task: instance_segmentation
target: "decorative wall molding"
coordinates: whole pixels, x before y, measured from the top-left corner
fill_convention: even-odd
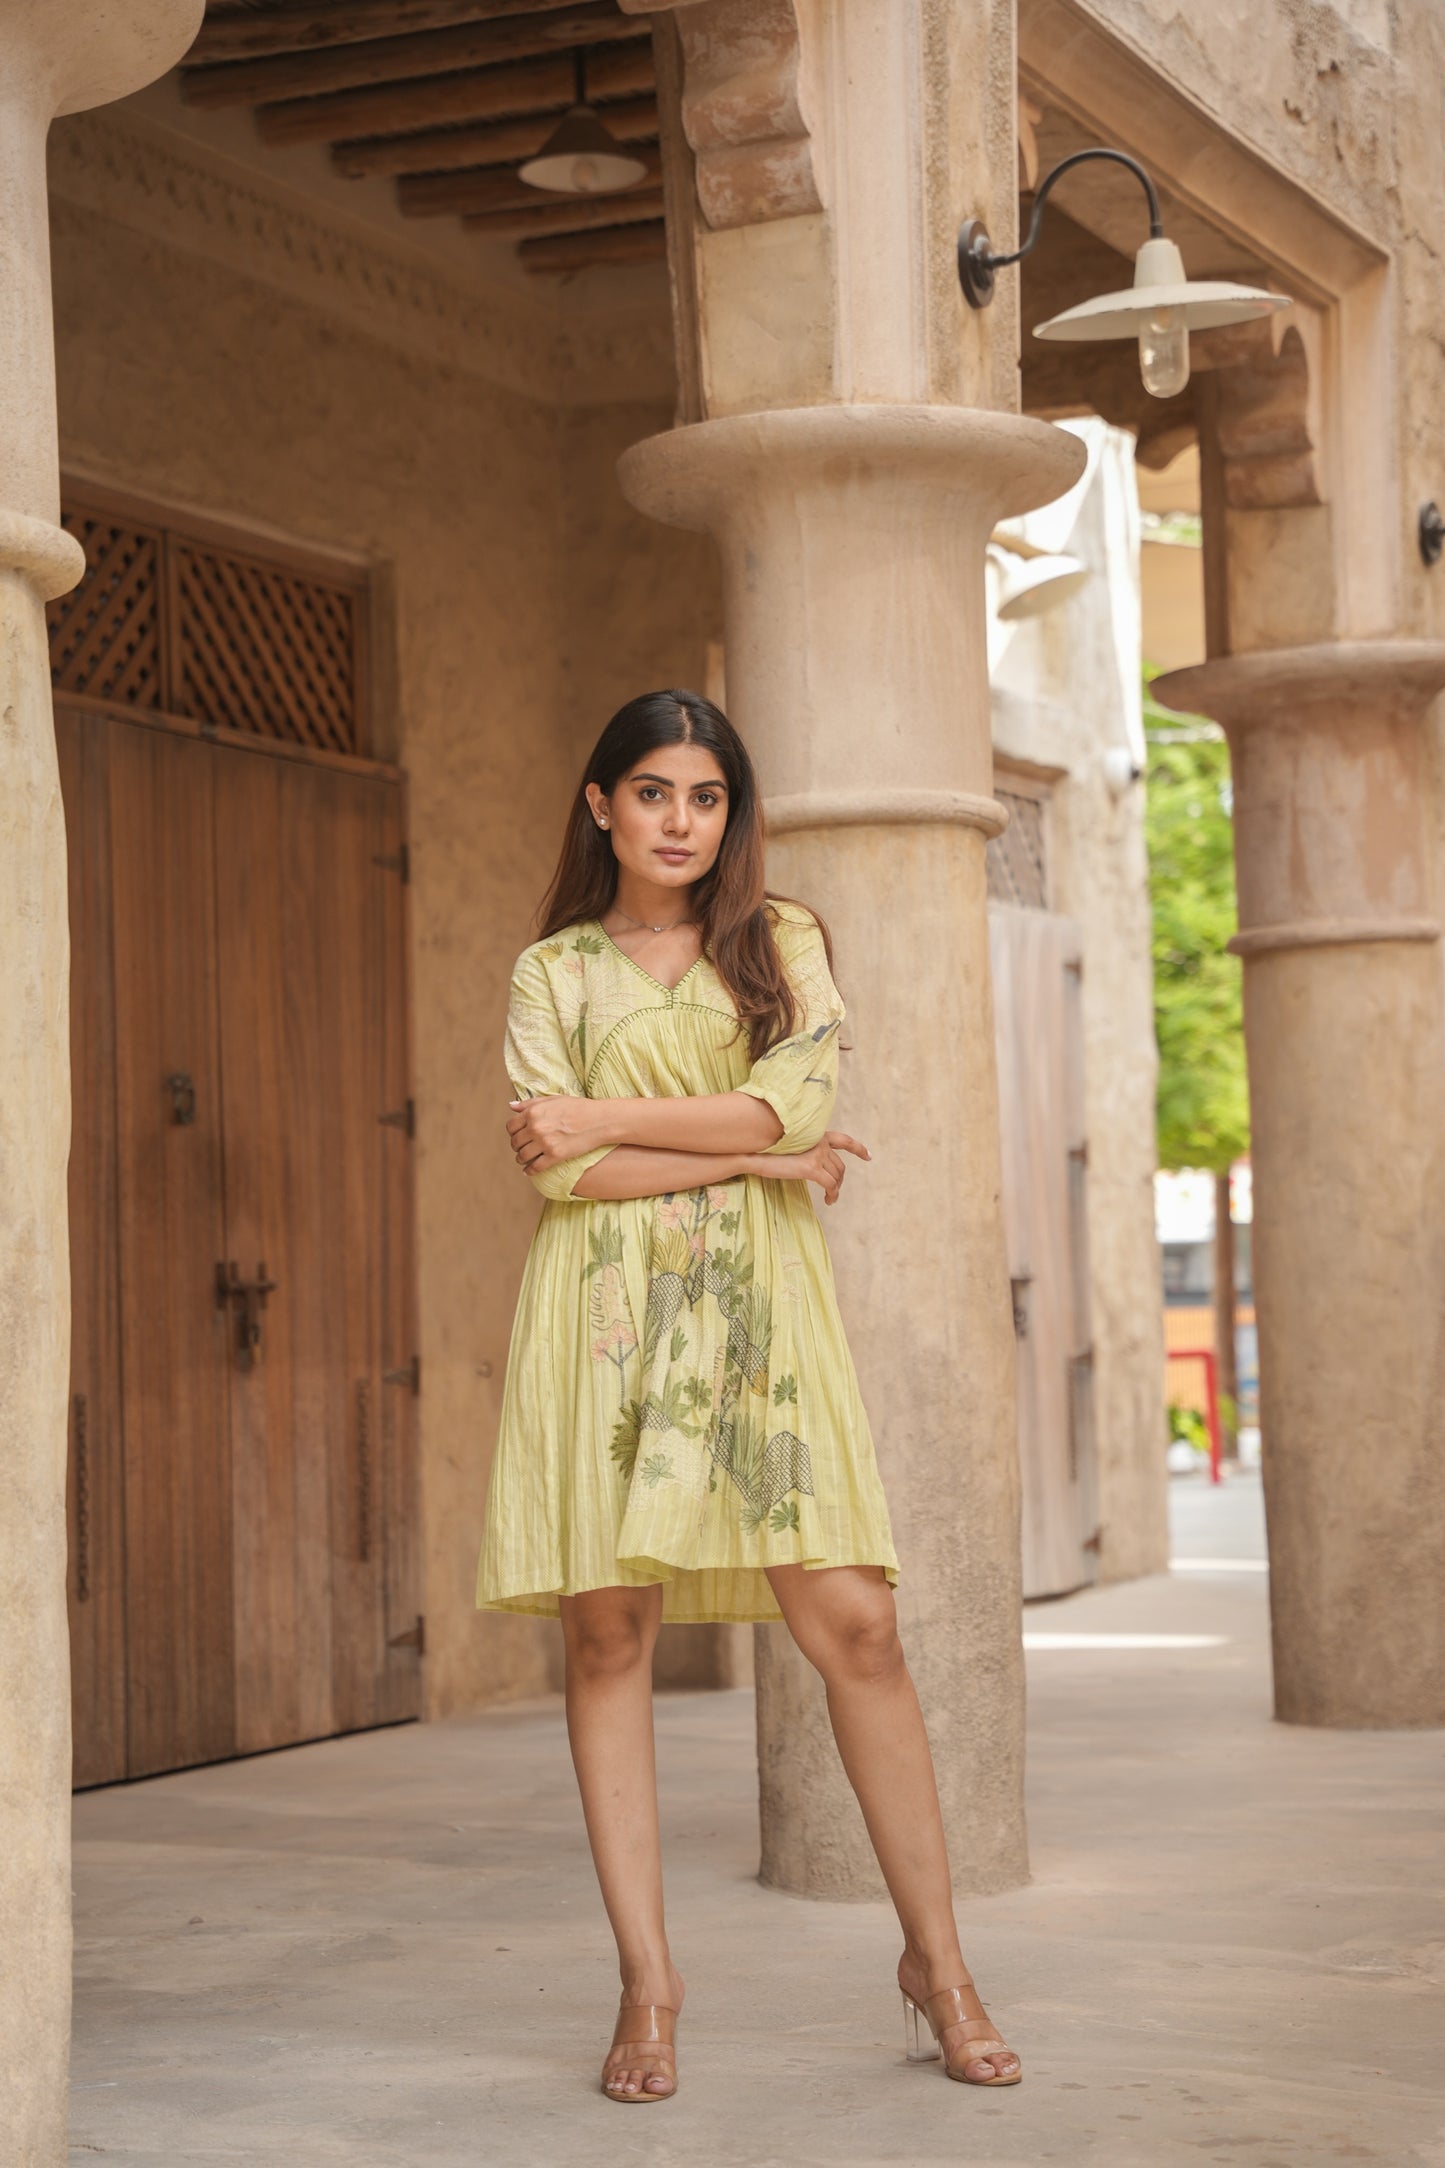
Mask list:
[[[765,800],[765,814],[769,835],[839,826],[947,824],[975,827],[991,838],[1001,834],[1009,824],[1009,808],[992,797],[955,790],[939,789],[885,788],[850,792],[811,791],[776,796]]]
[[[796,0],[618,0],[626,14],[674,12],[685,67],[681,105],[684,132],[695,155],[698,200],[709,227],[722,230],[821,210],[812,136],[801,89],[802,43]]]
[[[281,290],[305,305],[343,319],[366,335],[480,377],[530,398],[580,405],[671,396],[674,382],[670,322],[661,296],[654,316],[637,310],[572,316],[527,289],[469,289],[406,253],[326,215],[280,184],[273,190],[225,159],[134,115],[102,110],[65,119],[50,130],[49,179],[53,209],[68,205],[103,216]]]
[[[1433,942],[1442,938],[1440,922],[1425,918],[1325,918],[1251,928],[1238,933],[1225,944],[1230,952],[1244,958],[1281,951],[1328,946],[1350,946],[1389,942]]]

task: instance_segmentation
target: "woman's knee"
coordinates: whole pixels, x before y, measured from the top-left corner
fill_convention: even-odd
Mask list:
[[[568,1676],[574,1679],[597,1681],[625,1677],[643,1667],[650,1667],[655,1631],[642,1608],[629,1605],[594,1606],[575,1598],[565,1606],[563,1622]]]
[[[900,1676],[906,1667],[892,1600],[890,1595],[882,1600],[852,1606],[829,1623],[820,1643],[808,1652],[827,1683],[886,1684]]]

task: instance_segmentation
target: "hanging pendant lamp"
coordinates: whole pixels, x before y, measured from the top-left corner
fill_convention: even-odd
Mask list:
[[[585,195],[610,193],[631,188],[646,177],[647,166],[614,137],[586,96],[584,56],[580,47],[574,50],[575,101],[535,156],[521,166],[517,175],[524,183],[545,191]]]

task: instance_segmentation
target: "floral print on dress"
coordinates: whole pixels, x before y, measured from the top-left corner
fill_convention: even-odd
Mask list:
[[[789,1371],[772,1380],[773,1305],[771,1292],[756,1283],[752,1253],[743,1235],[735,1184],[668,1194],[655,1200],[646,1308],[640,1345],[634,1332],[619,1362],[620,1375],[633,1375],[627,1357],[639,1355],[634,1391],[622,1399],[610,1450],[623,1484],[633,1483],[644,1438],[678,1439],[682,1465],[653,1453],[641,1462],[641,1476],[651,1489],[664,1480],[692,1481],[714,1493],[721,1473],[741,1496],[740,1522],[749,1533],[766,1521],[776,1534],[799,1527],[796,1494],[813,1495],[814,1481],[810,1449],[790,1428],[771,1429],[768,1406],[796,1404],[796,1377]],[[595,1303],[610,1271],[616,1229],[606,1220],[594,1237],[594,1256],[585,1269]],[[593,1359],[612,1359],[615,1343],[600,1335],[593,1343]]]

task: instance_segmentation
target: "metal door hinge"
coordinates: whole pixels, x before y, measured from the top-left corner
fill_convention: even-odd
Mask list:
[[[425,1621],[423,1615],[417,1615],[414,1626],[389,1639],[387,1645],[391,1648],[415,1648],[419,1656],[425,1652]]]
[[[378,1118],[381,1125],[401,1129],[409,1140],[414,1140],[416,1132],[415,1100],[409,1097],[402,1108],[382,1115]]]
[[[404,885],[410,882],[410,855],[409,844],[403,842],[395,854],[374,855],[372,862],[380,868],[397,873]]]
[[[417,1353],[406,1366],[387,1371],[382,1374],[382,1382],[388,1384],[399,1384],[409,1386],[413,1393],[419,1395],[420,1389],[420,1357]]]

